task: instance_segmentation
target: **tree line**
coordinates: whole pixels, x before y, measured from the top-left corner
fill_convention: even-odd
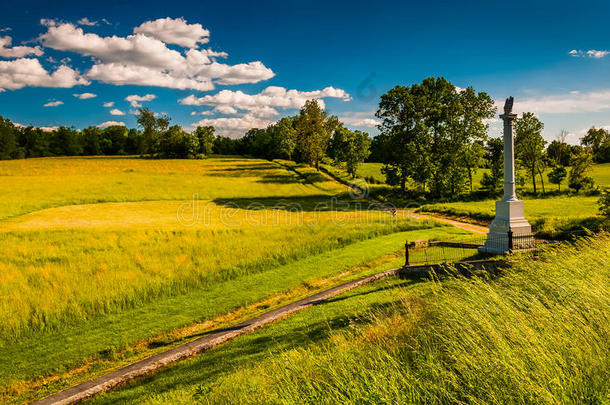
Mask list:
[[[283,158],[309,164],[318,168],[321,161],[329,159],[335,165],[344,165],[349,174],[356,176],[357,165],[369,156],[370,139],[367,133],[347,129],[336,116],[328,114],[315,99],[306,102],[297,115],[285,117],[266,128],[252,128],[241,138],[235,139],[216,135],[214,126],[200,126],[188,133],[180,125],[171,125],[171,119],[166,115],[158,115],[145,108],[139,110],[137,119],[138,129],[128,129],[123,126],[111,126],[104,129],[91,126],[80,131],[63,126],[51,131],[46,131],[39,128],[16,126],[10,120],[0,117],[0,159],[9,159],[57,156],[132,155],[165,158],[200,158],[211,154],[226,155],[245,155],[269,159]]]

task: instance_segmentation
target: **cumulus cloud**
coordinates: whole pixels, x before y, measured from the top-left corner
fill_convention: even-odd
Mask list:
[[[126,126],[124,122],[112,121],[107,121],[97,125],[97,126],[101,128],[106,128],[112,126]]]
[[[61,101],[52,101],[54,102],[49,102],[43,105],[45,107],[54,107],[59,106],[65,104]]]
[[[51,74],[45,70],[37,59],[24,58],[8,61],[0,61],[0,92],[7,89],[12,90],[19,89],[27,86],[38,87],[45,87],[68,88],[78,85],[88,85],[90,82],[80,76],[79,72],[67,66],[63,65],[59,67]]]
[[[107,108],[112,108],[114,106],[115,102],[106,102],[102,105]]]
[[[174,44],[188,48],[197,48],[199,44],[204,44],[209,42],[209,38],[210,32],[203,28],[201,24],[188,24],[184,18],[172,18],[168,17],[146,22],[137,27],[132,31],[136,34],[143,34],[160,40],[169,44]]]
[[[610,54],[610,51],[606,50],[597,50],[593,49],[584,51],[585,50],[578,50],[574,49],[569,52],[569,56],[570,55],[574,57],[585,57],[598,59],[603,58],[608,55]]]
[[[176,76],[158,69],[134,65],[126,65],[112,63],[112,64],[95,64],[87,74],[88,79],[116,85],[132,85],[162,87],[177,89],[189,89],[201,91],[207,91],[215,89],[212,81],[206,78],[198,77],[193,78]]]
[[[236,109],[249,111],[253,113],[265,111],[274,115],[271,110],[276,108],[287,109],[298,109],[302,107],[308,99],[317,99],[322,107],[324,107],[323,98],[338,98],[348,102],[351,98],[345,90],[328,87],[322,90],[308,91],[288,90],[282,87],[272,86],[265,88],[261,93],[250,95],[241,91],[223,90],[216,94],[203,96],[198,98],[193,95],[191,95],[178,101],[183,105],[202,106],[212,106],[216,108],[222,108],[231,107]]]
[[[251,114],[246,114],[241,117],[231,117],[209,118],[203,119],[193,125],[193,127],[200,126],[213,126],[218,134],[222,136],[237,137],[242,136],[247,131],[252,128],[265,128],[274,123],[274,121],[266,120],[262,119]]]
[[[127,100],[133,108],[137,108],[142,107],[141,101],[142,102],[151,101],[155,99],[156,95],[151,94],[147,94],[143,96],[135,95],[130,95],[125,98],[126,102]]]
[[[122,116],[126,114],[124,112],[116,108],[109,111],[111,115]]]
[[[543,113],[549,114],[558,113],[573,113],[596,112],[604,111],[610,109],[610,89],[598,90],[600,91],[584,92],[573,91],[563,94],[551,95],[534,98],[530,98],[521,100],[515,99],[515,108],[516,112],[520,113],[528,111],[540,114]],[[503,102],[498,101],[497,104],[503,106]]]
[[[381,122],[375,119],[371,118],[363,118],[355,116],[351,117],[339,117],[340,121],[348,125],[358,127],[367,127],[374,128],[381,124]]]
[[[79,94],[73,94],[74,97],[81,99],[89,99],[97,97],[97,95],[92,93],[83,93]]]
[[[99,23],[96,21],[91,21],[86,17],[79,19],[77,22],[78,25],[89,26],[95,26]]]
[[[147,22],[133,30],[135,35],[103,37],[93,33],[85,33],[82,28],[69,23],[61,23],[51,20],[42,20],[41,23],[47,27],[47,32],[39,37],[44,46],[61,51],[70,51],[94,58],[95,63],[86,74],[87,78],[117,85],[134,85],[151,86],[208,91],[214,89],[214,82],[227,85],[254,83],[271,78],[276,74],[259,61],[230,65],[217,62],[215,58],[226,58],[228,53],[206,49],[202,50],[194,49],[198,43],[206,42],[209,32],[203,29],[200,24],[187,24],[184,19],[161,19]],[[185,51],[178,51],[167,47],[168,43],[192,48]]]
[[[11,47],[12,42],[12,38],[9,36],[0,37],[0,57],[9,58],[21,58],[25,56],[31,55],[40,56],[43,54],[43,50],[38,46],[33,47],[23,46],[19,46]]]

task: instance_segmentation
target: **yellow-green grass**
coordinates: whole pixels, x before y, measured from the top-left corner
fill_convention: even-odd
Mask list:
[[[202,160],[165,160],[126,158],[93,157],[89,158],[48,158],[0,161],[0,219],[12,217],[42,209],[70,205],[104,202],[126,202],[172,200],[189,200],[197,193],[199,199],[208,200],[217,198],[300,197],[319,195],[334,195],[346,191],[346,187],[322,176],[307,182],[292,172],[275,163],[257,159],[229,158],[213,158]]]
[[[383,164],[381,163],[366,162],[358,165],[357,173],[359,177],[366,178],[371,178],[375,179],[378,183],[384,184],[386,180],[385,175],[381,171]]]
[[[353,243],[344,247],[317,254],[312,254],[302,259],[251,273],[246,273],[171,297],[160,297],[149,302],[141,302],[134,308],[127,307],[77,322],[63,324],[55,328],[5,341],[0,347],[0,364],[10,364],[10,367],[0,367],[0,402],[19,402],[36,398],[125,364],[201,335],[213,327],[223,327],[268,309],[270,305],[278,305],[348,280],[400,265],[404,260],[401,246],[405,241],[425,238],[449,240],[465,238],[465,232],[450,226],[395,233]]]
[[[218,350],[194,358],[147,379],[133,383],[125,389],[93,399],[94,403],[265,403],[330,403],[520,403],[563,404],[606,403],[610,394],[610,322],[607,315],[610,310],[610,239],[606,235],[577,243],[576,247],[564,246],[546,251],[538,261],[525,257],[512,259],[512,267],[498,279],[472,278],[420,283],[392,281],[353,292],[254,334],[234,341]]]
[[[555,236],[559,233],[570,230],[576,230],[579,226],[594,227],[602,219],[599,215],[598,196],[567,195],[559,197],[532,199],[528,198],[524,199],[525,216],[539,233],[544,236]],[[477,220],[490,221],[495,217],[495,200],[484,200],[482,201],[439,203],[422,205],[421,211],[428,212],[433,212],[455,216],[472,218]]]

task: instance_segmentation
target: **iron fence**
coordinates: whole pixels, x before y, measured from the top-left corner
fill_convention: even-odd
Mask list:
[[[513,252],[531,252],[537,249],[538,243],[532,234],[515,234],[509,232],[505,235],[479,235],[463,237],[457,240],[449,241],[431,241],[427,240],[407,241],[405,245],[405,265],[429,264],[452,263],[464,261],[479,260],[487,258],[494,255],[503,254],[507,254]]]

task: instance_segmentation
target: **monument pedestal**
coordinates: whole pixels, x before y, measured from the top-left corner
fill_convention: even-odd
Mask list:
[[[488,253],[495,253],[500,254],[509,251],[508,231],[512,230],[513,236],[517,237],[520,235],[531,235],[531,226],[525,218],[523,201],[514,200],[501,200],[496,202],[496,218],[492,221],[485,245],[480,248],[480,251]],[[513,243],[513,249],[519,249],[519,237]]]

